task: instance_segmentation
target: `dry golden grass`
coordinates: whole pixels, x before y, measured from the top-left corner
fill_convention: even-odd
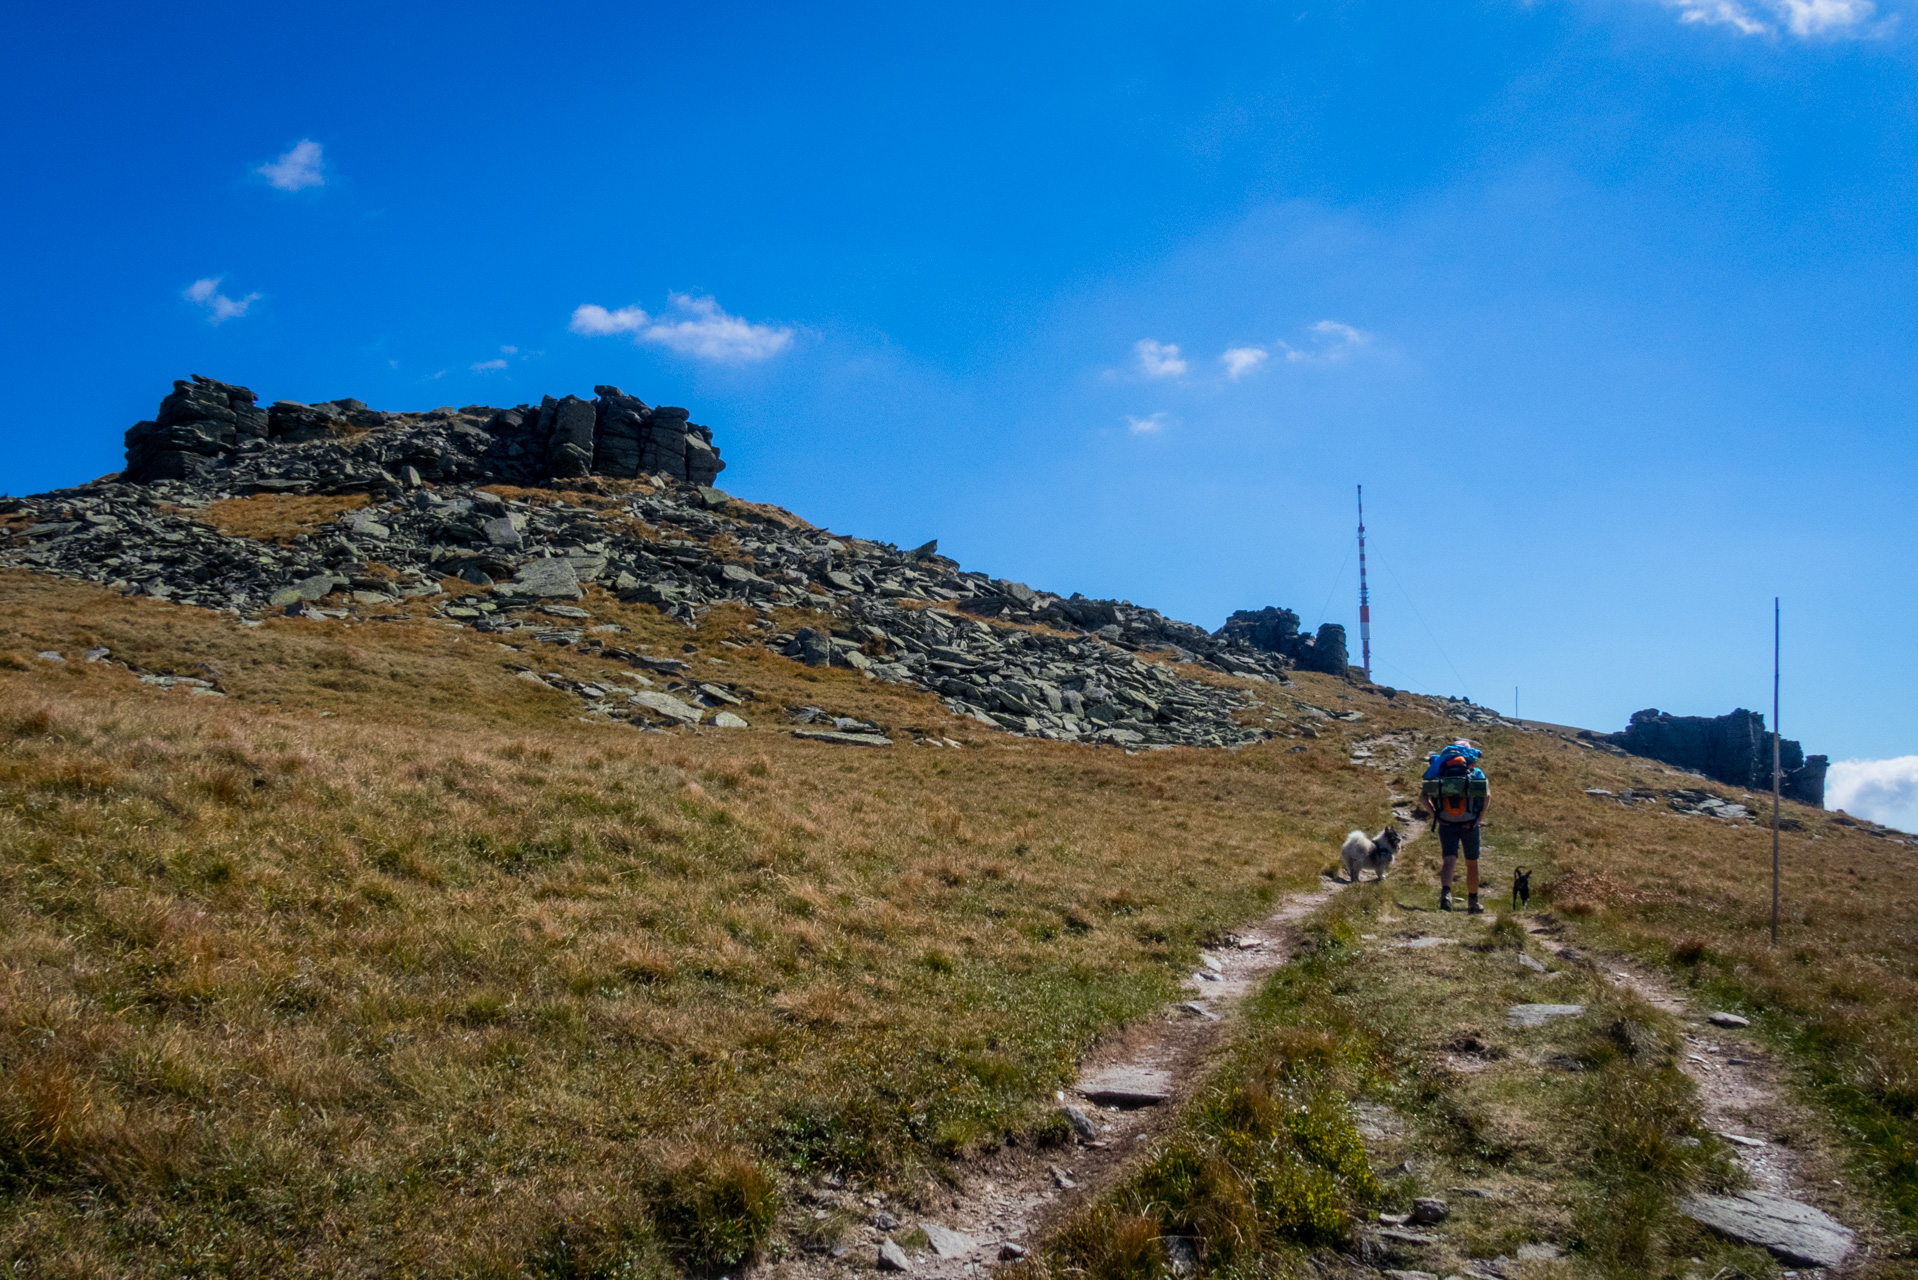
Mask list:
[[[745,689],[750,731],[656,734],[581,719],[577,700],[514,678],[520,666],[587,679],[628,672],[596,654],[494,638],[427,620],[238,623],[218,615],[16,573],[0,575],[0,1246],[41,1274],[607,1274],[751,1254],[783,1182],[831,1166],[893,1178],[1025,1129],[1089,1043],[1172,996],[1198,942],[1248,919],[1329,864],[1342,832],[1384,820],[1389,778],[1346,762],[1348,738],[1407,728],[1431,745],[1460,731],[1423,701],[1301,675],[1297,696],[1367,718],[1236,752],[1180,750],[1140,755],[1010,738],[950,716],[933,697],[749,648],[752,612],[716,608],[696,631],[594,591],[585,602],[620,646],[688,659],[692,676]],[[1798,1053],[1809,1086],[1850,1124],[1892,1202],[1910,1185],[1913,856],[1812,811],[1787,838],[1785,945],[1764,945],[1769,834],[1593,801],[1584,787],[1699,785],[1536,733],[1487,733],[1495,796],[1486,862],[1489,893],[1522,860],[1595,939],[1613,938],[1699,982],[1702,1000],[1737,1004]],[[902,743],[884,752],[832,748],[790,738],[783,708],[803,704],[884,724]],[[76,655],[97,644],[142,670],[216,679],[225,699],[157,689]],[[912,729],[973,743],[966,751],[908,746]],[[781,628],[822,621],[804,611],[781,611]],[[743,1230],[707,1220],[730,1203]]]
[[[0,706],[0,1063],[9,1081],[0,1129],[0,1241],[39,1273],[513,1273],[756,1247],[753,1239],[689,1226],[660,1206],[660,1187],[686,1185],[685,1204],[758,1202],[731,1149],[771,1175],[833,1167],[891,1175],[1021,1130],[1097,1035],[1170,999],[1199,941],[1258,914],[1282,889],[1310,880],[1353,814],[1382,815],[1385,788],[1330,747],[1127,755],[972,732],[978,749],[841,750],[790,738],[778,708],[800,701],[894,725],[954,726],[932,697],[722,644],[751,614],[718,610],[698,632],[599,596],[588,604],[631,628],[619,642],[687,656],[698,674],[750,687],[753,730],[668,735],[579,721],[576,701],[513,678],[511,662],[589,676],[609,663],[556,648],[528,657],[443,624],[272,621],[263,627],[23,575],[0,577]],[[115,667],[32,657],[100,644],[145,670],[211,674],[225,699],[154,689]],[[677,1183],[692,1150],[713,1174]]]
[[[370,498],[364,494],[314,495],[260,494],[252,496],[226,499],[210,503],[196,513],[198,518],[227,536],[248,538],[285,545],[301,534],[311,534],[336,521],[342,513],[369,505]]]

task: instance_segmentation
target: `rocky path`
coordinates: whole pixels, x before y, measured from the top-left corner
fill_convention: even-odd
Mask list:
[[[1116,1183],[1153,1136],[1168,1128],[1179,1102],[1204,1080],[1213,1057],[1228,1043],[1233,1006],[1265,977],[1288,961],[1297,949],[1300,923],[1348,885],[1328,874],[1315,888],[1288,897],[1270,916],[1202,956],[1203,968],[1186,980],[1186,999],[1154,1019],[1135,1024],[1083,1061],[1077,1086],[1057,1099],[1076,1132],[1071,1143],[1047,1150],[1009,1148],[961,1170],[945,1194],[911,1212],[879,1195],[824,1189],[814,1192],[818,1215],[850,1208],[867,1220],[846,1233],[833,1253],[802,1255],[775,1266],[774,1274],[792,1277],[823,1275],[846,1263],[895,1270],[905,1265],[916,1275],[943,1278],[981,1275],[993,1265],[1019,1258],[1068,1213]],[[911,1241],[907,1248],[885,1249],[890,1241]]]
[[[1695,1197],[1685,1203],[1688,1214],[1727,1234],[1768,1248],[1783,1261],[1796,1266],[1836,1268],[1829,1274],[1843,1274],[1845,1261],[1855,1256],[1856,1232],[1825,1212],[1846,1213],[1852,1199],[1809,1138],[1816,1130],[1815,1118],[1790,1098],[1779,1064],[1757,1041],[1744,1018],[1722,1011],[1698,1009],[1659,974],[1615,956],[1584,956],[1558,939],[1559,925],[1531,921],[1526,928],[1539,944],[1564,961],[1592,961],[1600,975],[1683,1023],[1685,1043],[1680,1067],[1696,1082],[1704,1123],[1729,1144],[1754,1191],[1738,1197]]]

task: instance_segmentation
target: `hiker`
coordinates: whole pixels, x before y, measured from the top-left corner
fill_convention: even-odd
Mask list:
[[[1461,739],[1430,756],[1421,791],[1432,808],[1440,838],[1442,856],[1440,910],[1452,911],[1452,887],[1456,862],[1462,848],[1467,864],[1468,913],[1479,914],[1481,821],[1489,796],[1489,783],[1477,763],[1482,753],[1468,740]]]

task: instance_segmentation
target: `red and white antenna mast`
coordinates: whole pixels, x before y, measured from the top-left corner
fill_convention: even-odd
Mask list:
[[[1369,592],[1367,582],[1365,548],[1365,527],[1363,521],[1363,487],[1358,485],[1358,511],[1359,577],[1360,583],[1359,606],[1360,631],[1362,650],[1362,664],[1367,681],[1371,682]]]

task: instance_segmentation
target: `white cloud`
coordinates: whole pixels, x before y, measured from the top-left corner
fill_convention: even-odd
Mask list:
[[[483,372],[500,370],[508,367],[508,363],[504,358],[473,363],[470,367],[473,372]]]
[[[518,348],[515,346],[505,345],[500,347],[500,352],[504,355],[509,356],[518,354]]]
[[[1873,0],[1753,0],[1662,0],[1667,6],[1676,10],[1681,23],[1729,27],[1748,36],[1772,35],[1779,27],[1802,40],[1824,36],[1853,36],[1866,34],[1877,11]]]
[[[1163,344],[1151,339],[1140,339],[1134,346],[1135,357],[1140,370],[1147,378],[1163,378],[1183,376],[1188,370],[1187,362],[1181,357],[1180,348],[1175,344]]]
[[[1737,0],[1667,0],[1678,12],[1681,23],[1705,25],[1728,25],[1746,35],[1764,34],[1771,30],[1769,25],[1755,17]]]
[[[292,191],[324,185],[322,145],[309,139],[302,139],[274,161],[258,168],[255,172],[266,179],[269,185],[281,190]]]
[[[1875,15],[1875,5],[1869,0],[1782,0],[1778,7],[1786,26],[1795,36],[1806,37],[1834,33],[1847,33],[1861,27]]]
[[[651,316],[636,305],[612,311],[591,303],[576,308],[569,327],[573,332],[591,337],[632,333],[635,344],[646,343],[662,346],[678,354],[727,364],[765,360],[789,348],[795,334],[792,328],[750,322],[725,312],[713,298],[674,293],[669,295],[676,316]]]
[[[1166,423],[1167,414],[1161,410],[1145,418],[1136,417],[1128,415],[1126,419],[1132,434],[1154,434],[1162,430]]]
[[[188,300],[208,310],[208,323],[217,325],[227,320],[244,316],[252,304],[263,296],[256,291],[236,300],[218,291],[223,276],[197,279],[181,295]]]
[[[1225,351],[1221,357],[1221,361],[1225,366],[1228,379],[1237,380],[1244,374],[1255,369],[1267,359],[1269,354],[1265,349],[1258,347],[1235,347]]]
[[[1827,775],[1826,799],[1829,807],[1909,832],[1918,832],[1918,755],[1890,759],[1839,761],[1831,764]]]
[[[1312,348],[1298,348],[1282,342],[1278,344],[1285,348],[1287,361],[1298,363],[1333,363],[1344,359],[1354,351],[1367,346],[1372,342],[1373,335],[1341,322],[1325,319],[1308,326],[1317,341]]]
[[[626,307],[612,312],[598,305],[586,304],[575,308],[569,327],[572,332],[587,336],[607,336],[625,333],[639,333],[649,320],[647,313],[638,307]]]
[[[790,346],[794,332],[788,328],[751,323],[723,311],[713,298],[674,294],[670,296],[682,317],[671,321],[657,319],[640,336],[640,340],[656,343],[683,355],[724,362],[767,360]]]

